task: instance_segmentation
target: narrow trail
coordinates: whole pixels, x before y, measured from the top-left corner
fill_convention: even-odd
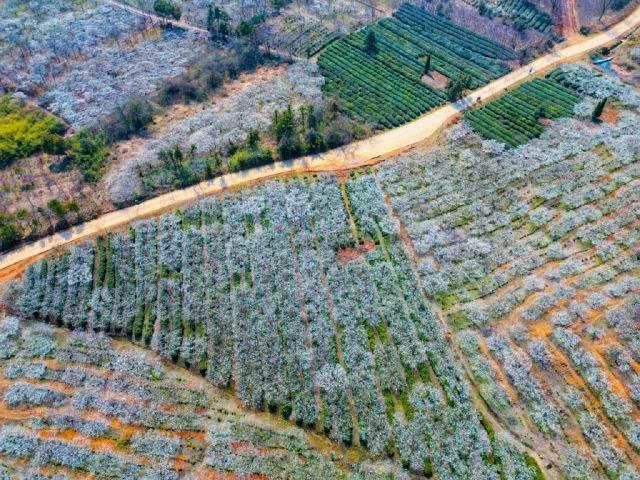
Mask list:
[[[507,89],[563,63],[570,62],[593,50],[611,43],[625,36],[640,26],[640,6],[624,20],[602,33],[576,42],[558,46],[555,50],[471,93],[456,103],[444,106],[402,126],[340,148],[323,153],[221,176],[192,186],[156,197],[136,205],[102,215],[95,219],[23,246],[0,257],[0,279],[6,280],[19,275],[26,266],[45,254],[72,243],[79,242],[122,227],[137,220],[154,216],[211,195],[251,185],[264,180],[286,175],[347,170],[376,164],[391,156],[408,150],[428,140],[453,122],[480,97],[484,101],[501,94]],[[131,9],[112,0],[104,0],[124,8]],[[21,268],[9,269],[19,263]]]

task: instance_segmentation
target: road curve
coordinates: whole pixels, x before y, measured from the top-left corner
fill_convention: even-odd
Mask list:
[[[336,171],[376,164],[391,155],[408,149],[430,138],[452,122],[480,96],[483,101],[500,94],[506,89],[514,86],[535,74],[540,74],[553,67],[570,61],[627,35],[640,26],[640,6],[627,18],[604,32],[569,45],[558,45],[553,51],[473,92],[458,102],[444,106],[402,126],[335,150],[226,175],[180,190],[161,195],[136,205],[105,214],[95,219],[25,245],[0,257],[0,282],[18,275],[29,263],[58,248],[112,231],[139,219],[150,217],[199,199],[206,196],[249,185],[256,182],[283,175],[316,172]]]

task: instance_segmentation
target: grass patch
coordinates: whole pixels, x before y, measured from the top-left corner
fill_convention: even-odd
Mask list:
[[[66,130],[64,124],[54,117],[34,108],[30,107],[10,98],[8,94],[0,97],[0,168],[5,168],[14,161],[39,152],[58,154],[64,152],[64,140],[62,136]]]
[[[465,314],[459,311],[449,313],[448,319],[449,317],[449,324],[455,331],[459,331],[470,327],[471,323]]]
[[[458,299],[457,294],[453,293],[441,292],[435,293],[435,299],[445,310],[448,309],[457,303]]]
[[[534,473],[535,477],[535,480],[545,480],[545,477],[540,467],[533,457],[532,458],[529,454],[525,453],[524,456],[525,461],[529,467]]]
[[[273,156],[271,151],[267,148],[261,148],[257,146],[255,147],[246,147],[238,149],[229,159],[228,166],[229,171],[235,172],[268,164],[273,162]]]

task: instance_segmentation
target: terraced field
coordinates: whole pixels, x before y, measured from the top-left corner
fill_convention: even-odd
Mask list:
[[[321,53],[318,62],[327,80],[325,94],[337,95],[343,99],[347,109],[355,116],[387,128],[402,124],[443,103],[446,98],[443,92],[420,80],[425,72],[426,56],[430,57],[431,69],[450,79],[468,76],[470,88],[476,88],[507,73],[510,69],[504,61],[515,59],[515,52],[409,4],[404,4],[394,15],[333,43]],[[371,31],[375,35],[377,51],[368,53],[365,40]]]
[[[198,152],[219,163],[220,146],[229,145],[229,155],[259,153],[262,148],[323,153],[219,178],[83,225],[74,244],[69,232],[17,253],[31,255],[2,272],[13,279],[0,285],[0,479],[184,479],[505,480],[578,479],[640,480],[640,92],[577,64],[561,68],[469,113],[427,149],[417,142],[458,115],[467,98],[401,129],[328,152],[323,149],[341,133],[396,126],[444,103],[446,79],[463,79],[473,89],[507,73],[516,53],[407,3],[391,16],[338,40],[324,18],[306,26],[294,18],[282,47],[303,56],[322,50],[318,63],[327,80],[324,93],[343,100],[321,102],[321,77],[312,61],[240,75],[247,88],[225,84],[226,103],[167,105],[164,126],[148,131],[155,140],[131,139],[131,155],[163,158],[177,176],[188,169],[179,146],[189,139],[191,161]],[[154,28],[134,10],[125,15],[110,2],[57,0],[48,5],[7,3],[0,27],[0,57],[15,63],[0,66],[2,81],[18,85],[76,127],[93,125],[122,98],[154,91],[162,81],[185,73],[208,43],[195,26]],[[609,32],[554,52],[473,95],[490,94],[614,37]],[[525,25],[546,28],[527,2],[505,0],[495,4],[518,14]],[[209,9],[204,3],[183,3],[187,22]],[[303,9],[322,8],[317,3],[284,7],[306,19]],[[592,119],[595,104],[609,99],[599,122]],[[47,202],[52,212],[78,205]],[[265,116],[249,132],[251,112]],[[308,105],[290,106],[293,90]],[[22,191],[31,204],[34,182]],[[251,31],[244,38],[258,40],[262,31]],[[323,168],[334,173],[302,175]],[[70,248],[52,248],[62,238]],[[630,29],[635,17],[615,30]],[[158,180],[174,185],[161,171]]]
[[[541,135],[545,128],[540,119],[546,119],[550,120],[573,115],[575,106],[581,98],[552,80],[548,79],[535,79],[520,86],[484,107],[468,111],[465,115],[465,119],[484,137],[502,142],[513,147],[526,143],[530,140]]]
[[[577,109],[579,119],[559,120],[538,139],[516,150],[505,150],[495,142],[480,141],[463,126],[450,133],[453,145],[427,154],[409,154],[393,166],[382,168],[378,176],[392,208],[404,226],[417,261],[423,287],[440,305],[440,313],[446,317],[464,357],[466,370],[491,410],[509,427],[542,448],[552,443],[565,478],[637,478],[640,446],[640,323],[640,137],[638,131],[640,94],[582,68],[570,67],[557,73],[587,97]],[[617,110],[608,122],[595,125],[588,117],[598,98],[609,95]]]
[[[273,34],[274,40],[270,41],[270,45],[277,49],[288,52],[292,55],[302,57],[311,57],[340,36],[336,31],[330,30],[323,26],[321,22],[312,20],[308,18],[290,16],[282,19],[282,24],[277,33]]]
[[[113,479],[134,478],[158,479],[317,478],[355,479],[362,478],[382,479],[394,474],[394,467],[375,463],[351,468],[348,463],[367,459],[361,452],[342,449],[268,414],[252,414],[241,408],[227,395],[215,390],[202,379],[182,369],[167,367],[154,355],[124,342],[115,342],[102,335],[73,333],[36,323],[23,323],[8,315],[0,321],[0,478],[74,479],[79,478]]]
[[[480,0],[463,0],[471,5],[478,7],[482,4],[485,9],[493,16],[504,17],[510,18],[517,27],[524,28],[533,28],[543,33],[548,33],[552,32],[553,26],[552,18],[545,12],[540,10],[528,0],[499,0],[496,2],[487,2]]]

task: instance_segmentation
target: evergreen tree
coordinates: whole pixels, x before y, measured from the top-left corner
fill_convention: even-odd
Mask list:
[[[172,18],[175,20],[179,20],[181,17],[181,12],[180,8],[169,0],[155,0],[154,5],[154,12],[161,17],[166,21],[166,19]]]
[[[593,111],[592,116],[592,121],[595,122],[599,122],[604,109],[608,100],[608,97],[605,97],[598,102]]]
[[[293,113],[290,104],[285,111],[281,113],[277,111],[275,112],[272,124],[272,128],[276,137],[276,140],[279,141],[286,135],[291,134],[295,129],[295,121]]]
[[[295,157],[302,153],[303,149],[295,117],[290,105],[284,112],[280,113],[276,112],[273,119],[272,128],[278,143],[278,149],[281,159],[286,159]]]
[[[547,110],[545,106],[543,105],[542,105],[537,109],[536,114],[536,116],[538,119],[543,118],[547,118]]]
[[[230,16],[223,10],[216,6],[209,5],[207,17],[207,29],[211,32],[211,36],[213,40],[219,39],[226,40],[230,32],[229,21],[230,23]]]
[[[309,153],[316,153],[324,149],[324,140],[321,133],[319,131],[317,117],[313,106],[311,105],[305,107],[301,107],[301,114],[303,115],[304,135],[305,150]]]
[[[215,20],[214,13],[214,9],[211,3],[208,7],[207,18],[207,29],[210,33],[213,29]]]
[[[378,52],[377,40],[374,31],[370,29],[367,34],[365,41],[365,51],[370,54],[374,54]]]
[[[429,75],[431,70],[431,55],[428,54],[426,57],[425,62],[424,71],[424,75]]]
[[[446,86],[445,91],[449,100],[449,101],[453,102],[459,100],[463,96],[465,89],[469,88],[470,84],[470,78],[464,75],[462,75],[455,79],[450,79]]]
[[[247,141],[247,147],[251,149],[254,149],[258,147],[260,139],[260,135],[257,129],[251,129],[248,134]]]
[[[229,27],[227,22],[225,21],[221,21],[219,25],[219,29],[218,29],[220,37],[224,40],[226,40],[229,34]]]

